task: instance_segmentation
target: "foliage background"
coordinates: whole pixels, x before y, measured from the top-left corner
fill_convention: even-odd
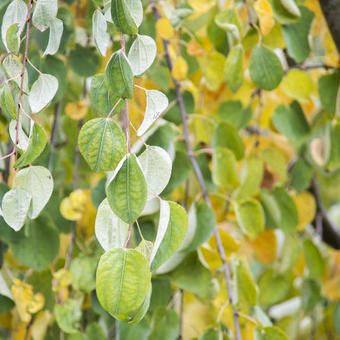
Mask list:
[[[139,87],[163,91],[169,99],[169,106],[148,133],[139,138],[135,132],[143,121],[146,103],[144,90],[135,86],[133,97],[128,102],[132,151],[139,156],[145,144],[160,146],[169,153],[172,161],[171,179],[160,197],[180,203],[189,213],[189,227],[195,225],[198,240],[190,250],[179,254],[180,262],[177,266],[153,273],[150,308],[142,321],[134,325],[115,320],[101,306],[95,294],[97,263],[104,251],[95,236],[95,223],[98,206],[105,197],[106,173],[92,171],[80,153],[77,144],[79,131],[88,120],[108,115],[115,101],[98,100],[94,78],[103,73],[113,52],[121,49],[121,38],[118,27],[107,21],[108,40],[101,30],[94,34],[93,17],[97,11],[106,12],[110,4],[100,0],[58,1],[58,18],[62,22],[63,32],[57,52],[53,55],[43,55],[48,43],[51,28],[41,33],[33,24],[27,40],[22,30],[20,49],[14,52],[21,58],[28,43],[27,79],[30,90],[42,71],[58,78],[59,88],[52,101],[38,114],[31,114],[26,102],[25,109],[46,133],[48,141],[36,158],[28,163],[50,169],[54,182],[53,192],[43,212],[15,233],[0,215],[0,337],[4,339],[177,339],[180,335],[184,339],[340,339],[340,271],[339,200],[340,178],[339,89],[338,54],[317,0],[228,1],[200,0],[151,2],[143,0],[144,17],[138,33],[154,38],[157,45],[157,55],[151,67],[134,81]],[[6,111],[5,90],[1,87],[0,109],[0,156],[12,153],[14,143],[9,134],[11,118]],[[0,201],[13,185],[16,172],[13,155],[0,160]],[[138,219],[141,231],[146,240],[154,242],[159,218],[159,202],[155,197],[156,207]],[[11,95],[18,106],[18,91],[4,64],[8,56],[3,40],[0,46],[0,83],[10,85]],[[214,231],[217,227],[231,274],[229,291]],[[114,111],[114,120],[126,126],[122,102]],[[135,223],[129,246],[135,248],[141,239]],[[1,23],[11,0],[0,2]],[[135,38],[126,35],[126,49],[128,52]],[[43,86],[38,102],[49,93]],[[10,36],[15,49],[17,31]],[[235,322],[240,325],[240,337],[235,330]],[[23,125],[30,120],[22,113]],[[203,180],[197,180],[197,173],[203,174]],[[46,195],[44,190],[37,195]]]

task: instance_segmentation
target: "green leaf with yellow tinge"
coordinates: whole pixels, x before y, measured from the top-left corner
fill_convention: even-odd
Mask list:
[[[262,150],[261,158],[265,163],[267,167],[270,172],[279,176],[278,181],[280,183],[284,182],[287,178],[287,164],[286,160],[284,156],[279,150],[272,147],[268,147]]]
[[[14,165],[15,168],[20,168],[25,166],[33,162],[43,151],[47,142],[47,138],[46,134],[44,130],[39,124],[35,122],[32,129],[29,139],[29,141],[28,146],[26,150],[19,158]]]
[[[286,74],[281,83],[280,86],[283,92],[292,98],[303,102],[307,102],[313,90],[313,83],[311,78],[309,74],[301,70],[296,69],[292,69]]]
[[[115,174],[113,178],[107,187],[106,191],[109,204],[114,213],[123,221],[129,224],[133,223],[138,217],[144,209],[147,199],[147,185],[141,168],[135,155],[133,154],[128,154],[121,162],[121,166],[117,167]]]
[[[244,50],[242,45],[238,45],[232,48],[229,53],[224,66],[224,78],[229,88],[235,93],[242,85],[244,80],[244,68],[243,70],[244,62]]]
[[[254,340],[288,340],[288,338],[286,334],[279,328],[278,327],[270,326],[262,328],[260,326],[256,326],[254,329]]]
[[[336,109],[336,104],[338,89],[340,85],[340,73],[337,71],[332,73],[321,76],[318,81],[318,89],[319,95],[322,105],[327,112],[334,114]]]
[[[132,249],[114,248],[104,254],[100,259],[97,270],[96,279],[96,290],[99,301],[105,310],[118,320],[129,322],[133,320],[137,311],[141,307],[147,296],[151,283],[151,274],[149,268],[149,264],[147,260],[141,253],[136,250]]]
[[[265,217],[263,209],[261,205],[258,201],[253,199],[249,199],[235,204],[236,215],[238,223],[245,234],[247,234],[250,239],[255,239],[264,229],[265,221]]]
[[[249,157],[244,164],[241,173],[241,183],[239,187],[235,193],[235,200],[241,201],[245,199],[251,198],[259,192],[261,183],[262,183],[264,170],[263,161],[256,157]]]
[[[326,268],[325,267],[325,262],[318,247],[316,246],[312,240],[305,240],[303,243],[303,247],[304,255],[308,270],[309,277],[312,278],[317,279],[322,278]]]
[[[226,122],[222,122],[218,124],[215,130],[212,142],[212,147],[223,147],[231,150],[234,154],[237,160],[241,160],[244,156],[245,148],[243,141],[240,136],[237,130],[230,124]]]
[[[156,252],[153,251],[151,258],[151,271],[157,268],[169,258],[180,246],[183,241],[188,229],[188,217],[186,212],[183,207],[174,202],[167,202],[170,210],[169,213],[170,213],[169,217],[168,222],[165,226],[165,233],[164,230],[164,226],[162,226],[162,232],[163,236],[159,245]],[[164,221],[166,224],[166,220],[164,217]],[[157,235],[156,238],[157,241]]]
[[[253,50],[250,57],[249,63],[249,67],[250,77],[254,84],[260,88],[269,91],[275,89],[280,83],[284,73],[281,62],[277,55],[272,51],[266,47],[262,45],[257,45]]]
[[[212,91],[217,91],[222,84],[224,80],[224,76],[222,71],[220,70],[223,70],[225,62],[225,57],[221,54],[216,52],[212,52],[207,58],[205,66],[203,70],[205,80],[207,88]]]
[[[224,11],[217,14],[215,18],[215,22],[217,26],[226,31],[232,33],[233,36],[237,41],[241,39],[240,38],[242,34],[242,27],[235,7],[230,7]]]
[[[216,185],[222,186],[228,188],[236,188],[239,184],[239,179],[236,159],[234,153],[228,149],[224,147],[216,147],[214,150],[212,163],[212,174],[213,180]]]
[[[140,0],[112,0],[111,5],[111,14],[113,21],[121,33],[122,32],[128,34],[133,35],[137,34],[138,30],[143,18],[143,9],[142,4]]]
[[[288,5],[284,6],[282,2],[282,0],[271,0],[270,3],[272,7],[274,16],[277,21],[282,25],[288,25],[296,22],[299,18],[300,17],[293,14],[285,8],[289,6]]]
[[[89,121],[81,128],[78,139],[79,148],[80,152],[87,162],[92,170],[97,171],[107,171],[114,170],[126,152],[126,141],[123,132],[117,123],[112,118],[97,118]]]
[[[132,98],[134,90],[133,73],[130,63],[123,51],[118,51],[113,54],[106,67],[105,73],[108,83],[111,88],[112,92],[117,96],[124,98]]]
[[[232,259],[234,278],[235,282],[234,289],[235,302],[238,308],[244,311],[248,312],[250,308],[256,304],[258,293],[257,287],[249,269],[247,262],[243,258],[239,258],[233,255]]]

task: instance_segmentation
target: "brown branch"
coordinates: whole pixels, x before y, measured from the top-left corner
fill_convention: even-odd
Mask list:
[[[339,21],[340,15],[340,0],[319,0],[320,5],[331,34],[338,51],[340,54],[340,19]]]
[[[177,80],[173,78],[173,81],[175,86],[177,102],[180,109],[182,121],[184,132],[184,137],[186,145],[187,153],[189,157],[196,176],[200,184],[202,190],[203,196],[207,205],[212,209],[212,205],[206,187],[203,176],[193,152],[190,142],[188,125],[187,122],[187,114],[180,88],[180,84]],[[227,261],[221,238],[217,227],[215,227],[215,234],[219,256],[222,262],[225,276],[227,284],[228,296],[228,300],[230,304],[233,311],[234,324],[235,328],[236,338],[238,340],[242,340],[241,335],[240,328],[237,311],[234,305],[232,293],[231,278],[230,270]],[[173,65],[169,51],[169,44],[168,40],[163,39],[163,44],[166,58],[170,72],[172,71]],[[160,18],[159,14],[154,4],[153,8],[153,12],[156,19],[159,20]]]
[[[25,40],[26,38],[25,45],[25,51],[23,57],[22,64],[23,64],[21,73],[20,75],[21,79],[19,95],[18,100],[17,121],[16,124],[16,135],[14,148],[15,160],[17,160],[17,148],[19,141],[19,132],[20,112],[22,104],[22,97],[23,93],[24,77],[26,64],[28,57],[29,42],[30,22],[31,10],[33,2],[33,0],[29,0],[28,5],[28,10],[26,20],[26,31]]]

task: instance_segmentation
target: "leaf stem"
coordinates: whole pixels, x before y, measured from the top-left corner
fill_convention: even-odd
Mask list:
[[[113,107],[110,112],[107,116],[107,118],[111,118],[109,117],[111,116],[113,112],[119,104],[121,102],[122,98],[119,98],[119,99]]]
[[[29,60],[31,59],[27,58],[27,61],[33,69],[41,75],[43,73]]]
[[[197,178],[200,184],[202,190],[203,196],[205,200],[207,205],[212,209],[212,206],[206,187],[203,176],[193,152],[190,142],[189,131],[187,121],[187,114],[180,88],[180,84],[177,79],[172,79],[175,86],[177,102],[180,109],[182,121],[184,132],[184,137],[186,145],[188,155]],[[227,284],[228,296],[228,300],[232,308],[235,329],[236,339],[240,340],[242,339],[237,311],[234,306],[231,283],[231,276],[229,267],[227,263],[226,255],[224,250],[221,238],[217,227],[215,227],[215,234],[219,256],[222,262],[225,276]],[[163,43],[165,54],[170,72],[172,71],[173,65],[168,47],[169,43],[167,40],[163,39]],[[153,9],[153,13],[157,21],[160,17],[156,7],[154,1],[151,2],[154,4]]]

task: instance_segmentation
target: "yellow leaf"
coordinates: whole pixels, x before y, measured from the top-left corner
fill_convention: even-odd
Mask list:
[[[267,35],[271,30],[274,26],[275,22],[273,18],[273,12],[270,3],[266,0],[257,0],[254,5],[255,11],[257,12],[260,24],[260,28],[263,35]]]
[[[54,280],[53,281],[53,291],[58,292],[65,288],[67,288],[72,282],[72,276],[69,271],[63,268],[57,271],[58,272],[53,273]]]
[[[79,120],[83,119],[86,115],[88,111],[88,107],[86,101],[84,100],[81,101],[68,103],[66,106],[65,111],[66,115],[68,115],[71,119],[75,120]]]
[[[286,75],[282,81],[280,87],[285,94],[293,98],[303,102],[307,102],[313,90],[313,83],[311,78],[309,74],[301,70],[295,69],[291,69]]]
[[[64,218],[69,220],[74,221],[80,220],[85,210],[85,206],[87,199],[87,198],[83,190],[79,189],[71,193],[70,196],[63,199],[60,205],[60,211],[62,215]]]
[[[90,190],[84,190],[84,194],[86,198],[84,210],[84,212],[80,220],[78,220],[77,225],[77,234],[81,236],[82,238],[87,239],[94,235],[94,229],[95,221],[97,210],[93,204],[92,202]]]
[[[264,264],[268,264],[272,263],[275,259],[276,257],[277,241],[276,236],[274,231],[267,229],[269,230],[264,230],[257,238],[252,241],[250,241],[251,246],[252,246],[255,253],[260,262]]]
[[[294,199],[298,212],[298,214],[299,220],[297,228],[298,230],[302,230],[304,228],[314,220],[316,212],[316,202],[314,196],[310,193],[306,191],[299,193],[296,197],[295,195]]]
[[[156,26],[157,36],[161,38],[162,39],[169,39],[173,37],[174,35],[174,30],[173,28],[170,20],[164,17],[163,17],[157,21]]]
[[[43,340],[45,337],[46,332],[50,321],[51,321],[52,317],[51,313],[48,311],[41,311],[36,317],[33,323],[32,328],[32,336],[33,340]]]
[[[174,79],[179,80],[183,80],[186,78],[188,70],[188,66],[187,63],[183,57],[180,56],[175,59],[172,71],[172,75]]]
[[[215,4],[215,0],[189,0],[189,4],[193,9],[196,12],[201,13],[205,13],[209,11],[211,7],[213,7]]]
[[[206,62],[206,66],[204,69],[204,75],[207,88],[212,91],[217,91],[220,87],[221,85],[224,81],[224,73],[223,71],[225,62],[225,58],[222,54],[215,52],[207,56]]]
[[[35,313],[42,309],[45,302],[44,297],[41,293],[33,294],[33,290],[31,285],[25,283],[17,279],[14,279],[14,283],[11,289],[14,301],[15,301],[16,307],[21,320],[26,323],[30,322],[31,318],[31,314]]]

